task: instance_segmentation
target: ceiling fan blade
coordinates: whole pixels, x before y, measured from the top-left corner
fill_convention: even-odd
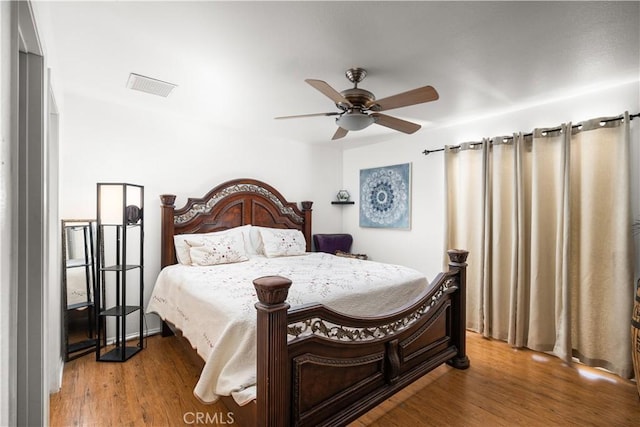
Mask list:
[[[437,100],[439,96],[436,90],[431,86],[426,86],[381,99],[374,101],[380,107],[375,111],[383,111],[418,104]]]
[[[320,80],[310,79],[305,79],[306,82],[326,96],[333,100],[336,105],[343,105],[349,108],[353,105],[337,91],[324,81]]]
[[[339,115],[342,113],[336,112],[329,112],[325,113],[316,113],[300,115],[286,116],[275,117],[275,119],[281,119],[300,118],[308,117],[325,116],[330,116]]]
[[[347,135],[348,132],[349,131],[341,127],[338,127],[332,138],[332,140],[336,140],[342,138]]]
[[[375,123],[407,134],[413,134],[422,127],[420,125],[380,113],[371,113],[370,115],[375,118]]]

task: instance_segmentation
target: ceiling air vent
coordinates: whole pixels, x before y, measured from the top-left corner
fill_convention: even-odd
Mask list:
[[[167,97],[177,85],[137,74],[131,72],[127,84],[127,88],[144,92],[164,97]]]

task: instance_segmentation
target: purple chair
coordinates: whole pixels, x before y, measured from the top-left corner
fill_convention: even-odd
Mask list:
[[[313,240],[316,252],[322,252],[334,254],[338,251],[346,252],[346,253],[350,252],[351,247],[353,240],[352,236],[349,234],[313,234]]]

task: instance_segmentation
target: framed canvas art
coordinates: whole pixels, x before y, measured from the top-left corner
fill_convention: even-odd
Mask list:
[[[411,208],[410,200],[411,190],[411,163],[360,170],[360,215],[359,219],[361,227],[393,228],[404,229],[409,229]]]

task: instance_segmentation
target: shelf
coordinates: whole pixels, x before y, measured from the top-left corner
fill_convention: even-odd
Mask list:
[[[132,224],[116,224],[102,223],[101,226],[106,227],[117,227],[124,228],[122,227],[131,228],[140,227],[141,225],[140,223]]]
[[[93,266],[92,262],[87,263],[82,259],[70,259],[66,261],[66,268],[73,268],[84,267]]]
[[[100,312],[100,316],[125,316],[130,314],[142,308],[139,306],[124,306],[124,311],[122,306],[115,306]]]
[[[71,268],[88,267],[92,265],[91,263],[87,264],[86,264],[82,263],[84,264],[72,265],[67,265],[66,269],[67,268],[69,269]]]
[[[101,271],[115,271],[117,272],[139,268],[142,266],[138,265],[132,265],[129,264],[125,265],[114,265],[101,268]]]
[[[74,310],[82,308],[91,307],[95,306],[93,305],[95,304],[91,301],[87,301],[85,302],[81,302],[73,304],[71,304],[67,306],[67,310]]]
[[[68,349],[68,353],[73,353],[90,348],[94,348],[96,346],[97,340],[95,339],[89,339],[83,341],[71,344],[69,344]]]
[[[353,201],[332,201],[331,204],[338,205],[352,205],[356,203]]]
[[[117,347],[112,350],[102,355],[97,359],[98,361],[113,362],[120,362],[125,361],[140,351],[143,348],[137,347]],[[123,355],[123,348],[124,350],[124,358]]]

